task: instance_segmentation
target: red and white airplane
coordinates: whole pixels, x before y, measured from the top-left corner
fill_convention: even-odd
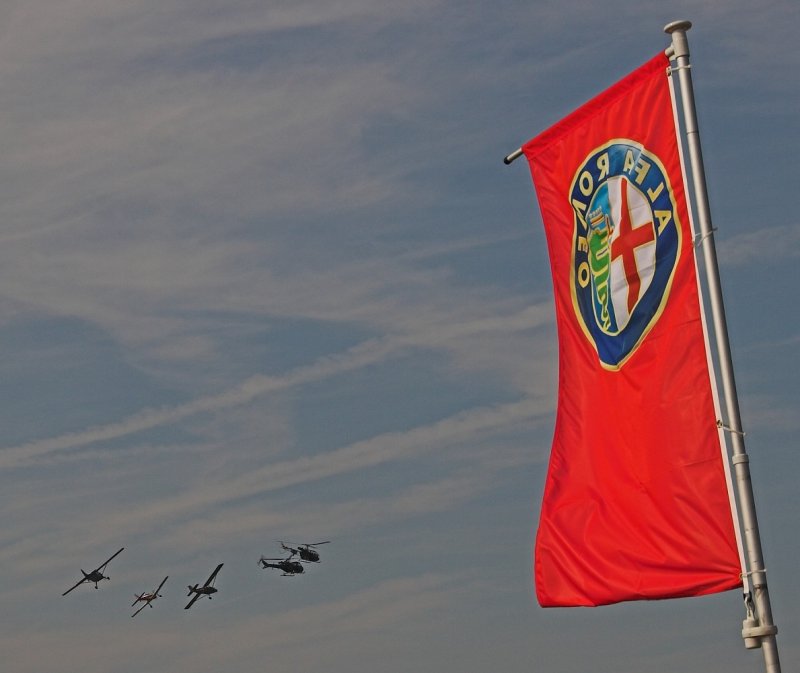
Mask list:
[[[143,605],[131,616],[134,617],[146,607],[148,606],[152,607],[151,602],[162,596],[159,592],[169,577],[167,576],[155,590],[149,593],[145,592],[139,595],[135,595],[135,600],[132,604],[131,607],[135,606],[139,601],[143,602]]]
[[[124,550],[124,546],[97,568],[89,573],[87,573],[81,569],[82,576],[84,577],[73,586],[62,594],[63,597],[85,582],[94,582],[96,590],[98,587],[98,583],[104,579],[110,579],[109,577],[103,574],[108,563]]]
[[[188,594],[190,597],[193,593],[195,594],[188,604],[184,608],[188,609],[203,595],[207,596],[211,599],[211,594],[215,593],[218,591],[214,586],[215,579],[219,571],[224,564],[220,563],[205,582],[203,586],[196,584],[194,586],[188,585],[189,592]]]

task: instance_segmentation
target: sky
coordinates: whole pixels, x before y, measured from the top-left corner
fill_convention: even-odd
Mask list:
[[[797,436],[800,323],[792,295],[800,252],[796,197],[800,9],[794,0],[660,2],[375,0],[8,0],[0,5],[0,492],[4,524],[0,529],[0,650],[9,673],[270,672],[387,673],[505,670],[745,673],[764,669],[760,653],[745,651],[739,634],[744,612],[740,593],[583,609],[540,609],[531,577],[532,550],[554,423],[558,357],[549,265],[539,211],[525,161],[503,166],[503,156],[669,45],[664,24],[687,18],[698,114],[740,402],[784,671],[800,667],[798,556]],[[291,579],[257,566],[259,556],[281,556],[279,542],[321,542],[322,563]],[[218,594],[184,612],[187,585],[202,582],[219,562]],[[98,591],[86,583],[64,598],[61,593],[121,547]],[[131,620],[133,594],[154,589],[168,575],[162,598]]]

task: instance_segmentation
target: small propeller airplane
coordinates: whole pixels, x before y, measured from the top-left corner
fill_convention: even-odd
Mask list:
[[[89,573],[87,573],[81,569],[81,573],[83,574],[83,578],[61,595],[65,596],[85,582],[94,582],[96,590],[98,587],[98,583],[105,579],[110,580],[110,577],[103,574],[108,563],[112,560],[124,550],[124,546],[114,554],[101,565],[97,568]]]
[[[278,541],[283,549],[290,552],[290,558],[293,556],[298,555],[302,561],[317,563],[320,563],[320,554],[312,547],[330,543],[330,541],[326,541],[314,543],[308,543],[300,544],[296,547],[293,547],[282,541]]]
[[[258,562],[262,567],[263,569],[270,568],[274,568],[282,570],[282,576],[292,576],[304,573],[304,567],[300,561],[291,560],[292,556],[291,555],[285,559],[271,558],[261,557]],[[270,561],[277,561],[277,563],[270,563]]]
[[[214,587],[215,579],[219,571],[223,567],[224,563],[220,563],[211,574],[204,584],[200,586],[197,584],[188,586],[189,591],[188,595],[190,596],[194,593],[195,594],[190,601],[184,608],[188,610],[202,595],[208,596],[210,600],[212,598],[211,594],[215,593],[219,590]]]
[[[131,607],[135,606],[139,601],[143,602],[143,605],[131,616],[134,617],[146,607],[148,606],[152,608],[152,601],[153,601],[162,596],[159,592],[164,585],[168,578],[168,575],[155,590],[149,593],[145,592],[139,595],[135,595],[135,600],[132,604]]]

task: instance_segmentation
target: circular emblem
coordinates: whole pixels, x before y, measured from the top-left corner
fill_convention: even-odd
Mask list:
[[[637,142],[618,138],[591,152],[576,172],[570,191],[570,200],[575,216],[572,262],[571,285],[574,308],[584,332],[597,351],[601,364],[608,369],[620,369],[660,317],[667,300],[680,249],[680,230],[674,198],[667,174],[658,158]]]

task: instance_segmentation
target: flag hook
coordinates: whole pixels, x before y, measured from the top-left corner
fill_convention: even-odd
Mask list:
[[[751,577],[760,574],[766,575],[768,569],[764,568],[756,570],[752,570],[740,573],[740,577],[743,579]],[[748,592],[747,597],[745,600],[746,604],[748,603],[748,599],[752,604],[752,597]]]
[[[693,243],[695,247],[699,247],[705,239],[713,235],[714,232],[718,230],[716,227],[712,227],[708,232],[704,233],[699,233],[694,236]]]
[[[746,436],[746,432],[739,430],[733,428],[723,423],[723,421],[718,419],[716,424],[718,428],[726,430],[729,432],[739,435],[743,437]]]

